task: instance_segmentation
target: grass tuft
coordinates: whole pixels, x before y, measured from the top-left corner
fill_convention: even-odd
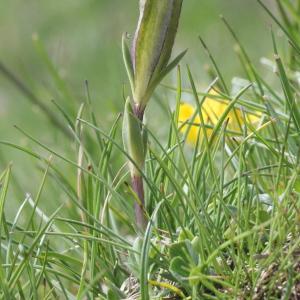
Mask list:
[[[257,1],[285,35],[286,39],[284,47],[289,47],[288,58],[277,42],[277,36],[273,31],[270,36],[270,50],[275,55],[267,61],[276,70],[266,78],[251,59],[230,22],[221,17],[236,45],[235,52],[241,64],[243,73],[229,81],[204,39],[199,38],[211,65],[212,82],[205,90],[199,89],[190,65],[184,73],[178,65],[175,86],[161,84],[153,96],[159,102],[164,122],[147,127],[148,138],[144,165],[142,169],[123,147],[121,140],[121,114],[116,116],[109,126],[102,128],[94,110],[88,82],[85,82],[86,101],[77,104],[77,112],[66,103],[54,101],[55,114],[46,106],[39,106],[49,119],[49,125],[65,135],[64,142],[72,142],[69,150],[58,150],[41,136],[35,137],[20,126],[15,128],[29,144],[23,145],[8,141],[0,141],[1,149],[20,151],[25,159],[32,158],[33,169],[41,175],[35,193],[26,193],[19,207],[14,207],[15,217],[8,216],[10,190],[21,184],[13,177],[15,166],[9,165],[0,175],[0,299],[198,299],[300,299],[300,114],[299,110],[300,96],[299,74],[300,70],[299,15],[300,1],[276,1],[280,18],[275,16],[263,1]],[[139,199],[131,187],[127,161],[137,169],[144,183],[145,204],[147,226],[145,232],[136,224],[133,206]],[[40,41],[36,40],[36,46],[63,99],[70,102],[73,97],[46,53]],[[203,109],[211,98],[226,105],[226,109],[216,116],[216,121],[205,120]],[[0,65],[0,71],[34,102],[40,101],[9,71]],[[193,100],[193,115],[182,124],[180,120],[180,104],[186,99]],[[170,72],[183,56],[185,51],[168,65],[165,71]],[[238,119],[237,129],[232,131],[228,124],[234,116]],[[192,144],[188,141],[189,131],[197,132]],[[123,42],[124,54],[129,62],[130,56],[127,46]],[[257,123],[249,122],[247,114],[256,115]],[[156,119],[150,110],[146,112],[148,120]],[[163,100],[166,94],[172,106],[167,106]],[[126,65],[133,86],[132,69]],[[163,138],[158,135],[159,129],[163,131]],[[28,178],[34,170],[27,170]]]

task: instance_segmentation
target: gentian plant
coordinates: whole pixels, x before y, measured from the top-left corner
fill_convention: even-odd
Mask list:
[[[172,62],[169,62],[179,22],[182,4],[182,0],[140,0],[140,14],[135,34],[131,51],[129,49],[126,43],[126,35],[123,36],[123,57],[130,83],[132,96],[127,98],[125,108],[123,123],[123,140],[125,149],[130,157],[130,170],[132,183],[132,187],[138,197],[139,201],[135,203],[135,214],[138,227],[143,228],[146,223],[144,191],[142,173],[144,168],[146,151],[147,139],[146,129],[143,123],[145,110],[150,99],[156,87],[161,81],[178,63],[184,55],[186,51],[181,52]]]

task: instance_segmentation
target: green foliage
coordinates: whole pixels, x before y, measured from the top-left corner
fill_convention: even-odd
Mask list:
[[[300,214],[299,133],[299,70],[300,66],[299,37],[299,21],[300,3],[286,0],[276,1],[281,18],[276,18],[267,7],[263,6],[285,34],[288,53],[283,52],[274,28],[273,43],[270,47],[276,58],[267,62],[276,70],[263,77],[228,22],[223,19],[236,45],[235,49],[244,73],[230,82],[204,42],[205,50],[211,59],[213,74],[218,75],[204,93],[200,90],[190,68],[184,74],[177,68],[177,86],[165,86],[154,95],[160,106],[164,122],[159,124],[165,136],[159,138],[158,127],[149,126],[147,150],[141,133],[132,146],[140,145],[138,149],[123,149],[121,141],[121,116],[116,116],[109,129],[99,126],[87,85],[87,96],[85,102],[78,105],[78,113],[57,104],[59,122],[50,122],[55,130],[66,133],[64,142],[72,143],[72,152],[65,152],[57,145],[49,145],[42,136],[35,137],[22,128],[16,127],[29,143],[25,145],[0,140],[1,150],[18,150],[26,159],[31,158],[40,175],[40,182],[35,182],[36,190],[26,196],[11,218],[6,211],[11,208],[10,197],[20,182],[14,175],[18,165],[5,168],[0,174],[0,299],[167,299],[290,299],[297,298],[296,287],[299,283]],[[220,100],[227,99],[231,101],[213,128],[208,124],[188,124],[201,127],[196,145],[189,145],[178,128],[180,101],[187,98],[194,100],[197,114],[201,114],[203,104],[210,97],[209,92],[219,79]],[[145,184],[145,203],[148,213],[148,227],[142,235],[134,220],[133,204],[136,196],[127,182],[129,177],[125,161],[133,161],[134,152],[141,150],[145,166],[140,172]],[[230,107],[259,115],[258,125],[250,124],[244,116],[237,135],[227,129]],[[132,129],[141,132],[139,120],[133,118],[131,104],[127,101],[123,122],[129,135]],[[64,83],[46,59],[50,73],[65,96],[69,95]],[[175,102],[173,111],[166,105],[165,96]],[[129,50],[123,45],[125,60],[130,59]],[[30,178],[34,172],[33,168],[25,170]],[[147,118],[155,119],[150,109]]]

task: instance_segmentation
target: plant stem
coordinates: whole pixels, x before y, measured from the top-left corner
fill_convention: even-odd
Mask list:
[[[132,187],[135,192],[139,198],[140,202],[135,202],[135,217],[137,226],[141,229],[145,229],[147,223],[145,214],[144,195],[143,179],[142,176],[138,176],[134,175],[133,177],[132,175]]]
[[[144,111],[145,109],[138,104],[134,104],[133,107],[134,114],[138,119],[141,123],[140,124],[142,128],[143,121]]]

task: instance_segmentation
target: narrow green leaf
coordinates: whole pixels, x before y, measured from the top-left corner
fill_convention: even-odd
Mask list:
[[[124,148],[140,168],[142,169],[144,164],[144,156],[145,158],[144,150],[143,141],[141,133],[141,125],[139,121],[136,117],[133,112],[132,105],[129,98],[126,100],[123,121],[123,132],[122,134],[123,138]],[[130,163],[131,172],[135,173],[138,172],[134,166]]]
[[[127,73],[129,79],[132,92],[133,94],[134,90],[134,70],[130,52],[128,46],[126,42],[126,33],[124,33],[122,37],[122,47],[123,59]]]

